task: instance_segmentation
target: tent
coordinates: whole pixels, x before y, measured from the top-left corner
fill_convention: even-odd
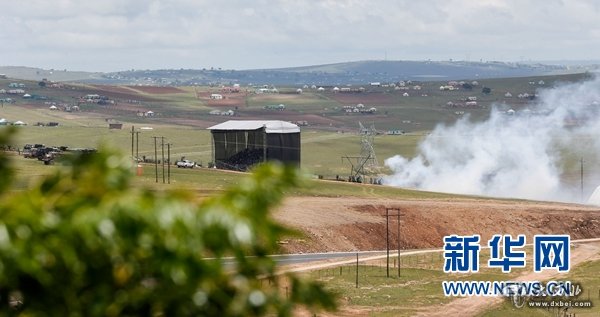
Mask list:
[[[296,125],[285,121],[267,120],[231,120],[226,122],[210,127],[213,144],[213,162],[220,168],[244,170],[257,163],[271,160],[275,160],[294,165],[300,166],[300,128]]]
[[[600,206],[600,186],[598,186],[589,198],[587,202],[587,203],[591,205],[595,205]]]

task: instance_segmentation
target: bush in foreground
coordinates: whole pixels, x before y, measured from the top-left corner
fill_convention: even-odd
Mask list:
[[[0,308],[5,314],[24,316],[246,316],[271,314],[290,315],[298,305],[314,309],[335,309],[335,301],[319,284],[288,275],[289,295],[285,296],[278,287],[276,278],[273,283],[262,283],[261,278],[273,276],[277,265],[266,256],[277,251],[277,239],[290,232],[272,220],[268,210],[281,199],[284,190],[297,184],[296,170],[277,165],[261,167],[237,186],[216,197],[200,202],[189,192],[159,192],[131,187],[129,182],[131,175],[129,162],[114,152],[104,150],[96,154],[75,156],[69,159],[69,167],[59,169],[28,190],[18,192],[10,190],[12,170],[8,159],[0,152],[0,283]],[[8,133],[0,133],[0,144],[8,144]],[[222,257],[234,257],[230,264],[224,264]],[[21,301],[17,306],[8,302],[16,299]]]

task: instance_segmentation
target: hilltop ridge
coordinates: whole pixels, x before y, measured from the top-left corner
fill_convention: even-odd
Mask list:
[[[598,65],[572,64],[568,65],[533,63],[513,63],[492,61],[484,62],[454,61],[405,61],[369,60],[295,67],[264,69],[232,70],[212,67],[199,69],[185,69],[129,70],[109,73],[47,69],[18,66],[0,66],[0,73],[16,79],[35,80],[46,79],[59,82],[82,82],[104,84],[165,85],[205,85],[223,83],[258,84],[275,84],[279,85],[302,84],[339,85],[373,82],[396,82],[402,80],[416,80],[425,81],[467,79],[477,79],[536,76],[577,73],[596,70]]]

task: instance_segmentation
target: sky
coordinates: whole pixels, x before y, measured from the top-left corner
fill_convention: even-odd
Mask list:
[[[335,1],[331,0],[153,0],[104,0],[100,1],[78,0],[0,0],[0,66],[37,66],[42,68],[93,71],[115,71],[133,69],[200,68],[246,69],[300,66],[362,60],[446,60],[491,61],[597,60],[600,50],[600,0],[422,0]]]

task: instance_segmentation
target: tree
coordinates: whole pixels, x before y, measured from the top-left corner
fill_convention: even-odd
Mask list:
[[[492,90],[490,89],[492,88],[487,87],[483,87],[482,89],[482,93],[488,95],[490,94]]]
[[[200,202],[191,192],[171,191],[158,192],[148,189],[130,187],[131,167],[129,160],[111,150],[103,149],[97,153],[76,155],[65,159],[66,167],[59,169],[28,190],[18,192],[9,190],[13,171],[6,155],[0,153],[0,224],[0,309],[9,315],[32,316],[246,316],[271,314],[290,315],[298,304],[314,309],[335,309],[335,299],[317,283],[303,280],[293,275],[286,276],[290,286],[289,299],[282,295],[278,279],[263,284],[261,278],[274,277],[276,265],[267,255],[277,251],[277,239],[291,232],[274,221],[268,210],[282,198],[283,191],[298,184],[297,171],[278,165],[259,167],[254,174],[223,194]],[[8,133],[0,132],[0,144],[9,144]],[[9,309],[9,299],[19,299],[23,303]],[[225,265],[225,257],[232,257],[230,265]]]
[[[46,87],[46,82],[45,81],[41,81],[37,83],[39,84],[38,85],[43,88]]]

